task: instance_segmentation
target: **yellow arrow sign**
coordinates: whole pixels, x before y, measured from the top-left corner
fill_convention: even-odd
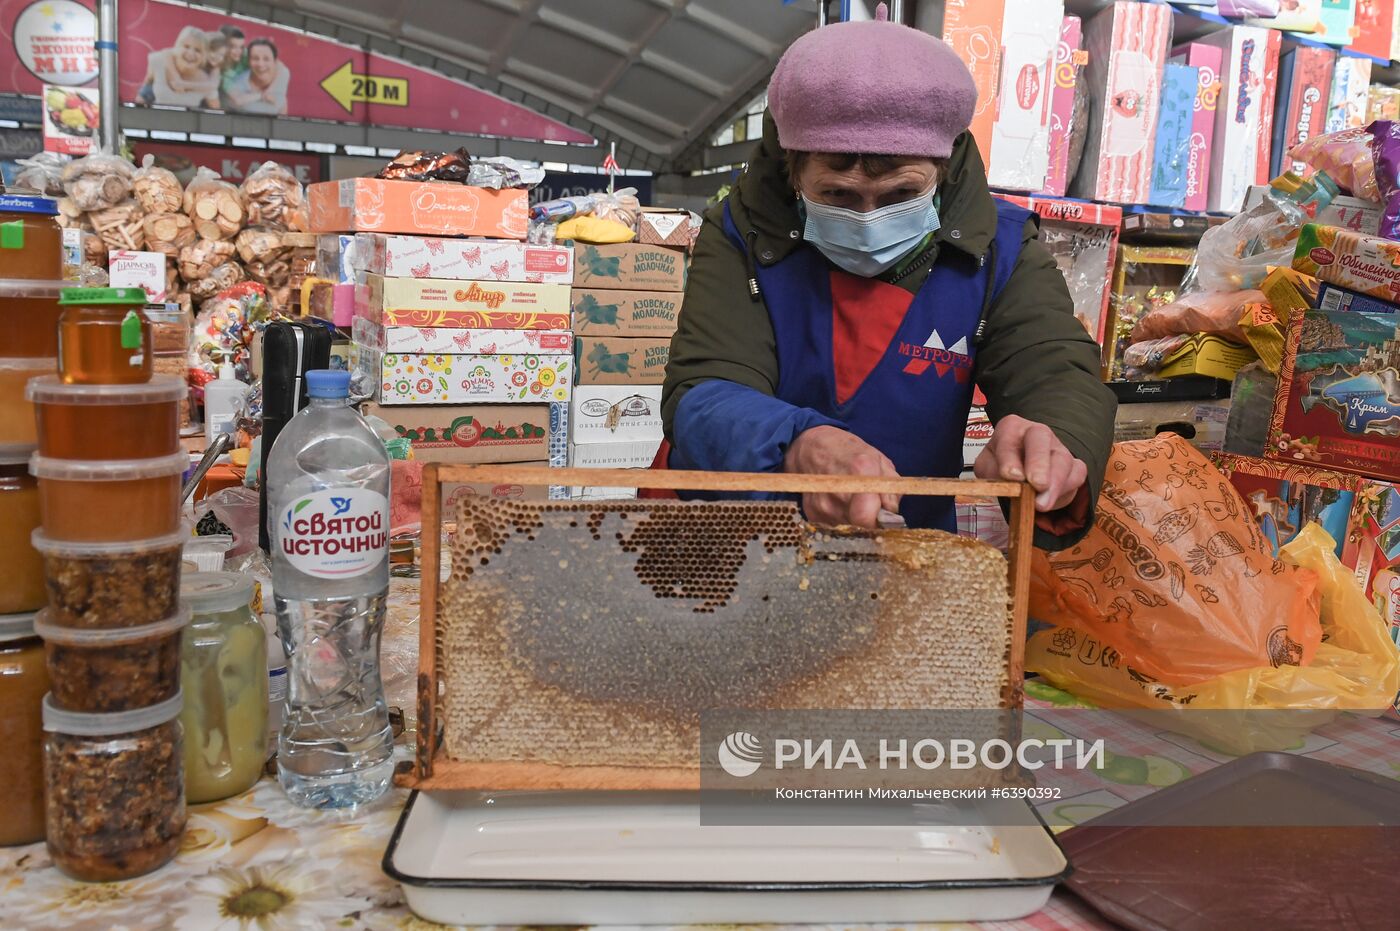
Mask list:
[[[396,106],[407,106],[409,98],[409,80],[405,78],[391,78],[354,73],[352,63],[348,61],[321,82],[322,88],[349,113],[354,103],[360,103]]]

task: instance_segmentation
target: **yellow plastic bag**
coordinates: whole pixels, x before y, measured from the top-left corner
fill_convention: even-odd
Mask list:
[[[1236,671],[1188,686],[1171,686],[1155,681],[1128,666],[1120,655],[1091,636],[1064,626],[1035,634],[1027,644],[1026,666],[1058,687],[1106,708],[1141,708],[1169,712],[1178,729],[1219,750],[1240,754],[1261,750],[1296,749],[1308,732],[1332,720],[1342,710],[1375,717],[1386,710],[1400,689],[1400,656],[1377,612],[1366,599],[1354,577],[1335,556],[1333,539],[1317,524],[1311,524],[1281,551],[1283,561],[1317,572],[1323,639],[1307,666],[1266,666]],[[1213,714],[1191,714],[1200,709],[1214,709]]]
[[[590,215],[585,215],[572,218],[561,223],[555,235],[557,241],[574,240],[594,244],[607,244],[631,242],[635,237],[635,232],[623,223]]]

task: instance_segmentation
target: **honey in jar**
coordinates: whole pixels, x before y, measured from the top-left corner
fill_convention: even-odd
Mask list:
[[[0,358],[0,445],[34,445],[37,438],[34,404],[26,396],[26,385],[31,379],[55,372],[56,358]]]
[[[0,785],[5,786],[6,804],[4,816],[0,818],[0,846],[28,844],[45,839],[45,824],[43,764],[42,700],[49,687],[42,642],[33,631],[33,614],[0,615],[0,744],[5,750],[0,756]]]
[[[39,523],[37,483],[27,470],[32,447],[0,446],[0,615],[33,612],[44,606],[46,599],[42,558],[31,543],[31,535]]]
[[[57,222],[57,200],[48,197],[0,193],[0,279],[59,280],[62,276],[63,254],[62,231]]]
[[[58,300],[63,289],[71,287],[71,283],[58,280],[0,279],[0,349],[7,357],[50,358],[57,356],[58,340],[58,323],[61,310]]]
[[[27,388],[27,397],[33,402],[38,431],[38,448],[42,456],[68,460],[144,459],[170,455],[179,451],[179,431],[181,404],[188,396],[188,385],[182,377],[156,376],[146,383],[129,385],[96,385],[66,384],[57,376],[35,379]]]
[[[143,540],[175,533],[181,527],[181,478],[189,466],[189,455],[179,453],[154,459],[114,461],[108,460],[80,461],[54,459],[38,455],[31,459],[30,470],[39,480],[41,523],[47,539],[78,542],[111,542]]]
[[[58,331],[60,379],[69,384],[133,384],[147,382],[151,377],[153,360],[151,327],[142,310],[146,302],[146,293],[140,288],[69,288],[63,290],[59,303],[62,308]]]

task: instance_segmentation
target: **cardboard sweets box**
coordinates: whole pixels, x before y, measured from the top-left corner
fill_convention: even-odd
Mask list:
[[[575,354],[578,360],[577,385],[659,385],[664,382],[670,347],[670,338],[610,337],[577,336],[575,343]]]
[[[1336,53],[1328,49],[1300,46],[1285,51],[1280,57],[1278,89],[1269,175],[1276,176],[1287,170],[1305,173],[1307,165],[1288,159],[1287,154],[1295,145],[1326,132],[1327,110]]]
[[[1368,483],[1359,476],[1239,455],[1217,454],[1211,459],[1251,507],[1256,521],[1275,552],[1295,538],[1309,522],[1318,521],[1336,542],[1336,556],[1342,558],[1348,534],[1348,525],[1357,490]]]
[[[1372,66],[1371,59],[1344,57],[1338,58],[1334,65],[1332,85],[1328,100],[1328,112],[1326,122],[1326,132],[1330,133],[1359,128],[1365,125]]]
[[[687,279],[688,259],[683,251],[667,247],[637,243],[599,244],[576,243],[574,286],[582,288],[653,291],[684,291]]]
[[[1170,63],[1181,64],[1198,69],[1198,86],[1193,105],[1192,126],[1186,168],[1186,187],[1185,208],[1194,211],[1205,211],[1207,207],[1212,141],[1214,134],[1216,112],[1221,86],[1221,69],[1223,53],[1220,47],[1193,42],[1184,44],[1173,51]]]
[[[689,211],[677,209],[649,207],[644,207],[641,212],[638,220],[637,241],[644,244],[664,246],[686,249],[691,245],[694,230],[692,217]]]
[[[572,325],[575,333],[582,335],[611,335],[669,337],[676,332],[684,292],[664,291],[655,292],[587,289],[577,288],[572,291]]]
[[[648,469],[655,458],[660,446],[660,440],[570,444],[570,466],[576,468],[615,469]],[[574,498],[597,499],[635,498],[636,487],[572,486],[569,494]]]
[[[1377,237],[1358,234],[1342,228],[1305,224],[1300,233],[1292,264],[1294,269],[1329,283],[1390,302],[1400,298],[1400,243]]]
[[[1049,129],[1049,155],[1044,188],[1040,193],[1057,197],[1063,196],[1067,189],[1071,167],[1069,163],[1075,94],[1081,70],[1088,60],[1087,52],[1081,50],[1082,22],[1079,17],[1066,15],[1063,19],[1055,58],[1054,83],[1050,101],[1051,109]]]
[[[440,504],[443,514],[456,514],[461,501],[471,497],[484,497],[496,500],[536,502],[550,500],[550,486],[537,484],[444,483],[441,487],[441,499]],[[544,461],[515,462],[516,465],[545,468],[550,468],[550,463]]]
[[[1184,208],[1187,195],[1187,177],[1191,154],[1191,136],[1200,70],[1187,65],[1170,63],[1165,66],[1162,81],[1162,96],[1158,115],[1149,201],[1153,205]]]
[[[409,440],[415,459],[425,462],[477,464],[548,460],[550,445],[550,410],[548,404],[519,404],[436,406],[421,405],[390,407],[368,402],[363,411],[366,416],[377,416],[393,426],[399,436]]]
[[[578,444],[644,441],[660,441],[663,435],[661,408],[662,386],[614,385],[580,385],[575,387],[570,405],[570,427],[571,441]]]
[[[567,285],[398,278],[368,274],[363,285],[356,286],[356,316],[384,326],[461,327],[466,328],[567,330],[570,326],[570,289]]]
[[[352,335],[356,343],[379,351],[399,354],[406,353],[469,354],[495,355],[504,354],[558,354],[573,353],[573,332],[565,330],[477,329],[436,327],[382,326],[364,318],[353,320]]]
[[[528,230],[528,192],[517,189],[492,190],[456,184],[354,178],[313,184],[307,187],[311,231],[318,233],[380,232],[436,236],[472,236],[524,240]]]
[[[563,246],[543,246],[511,241],[422,237],[362,233],[355,237],[350,265],[359,273],[385,276],[459,280],[523,282],[542,284],[571,285],[574,276],[573,250]]]
[[[406,404],[442,404],[569,401],[573,384],[574,358],[569,355],[497,355],[391,354],[358,347],[358,368],[376,381],[375,401],[383,405]]]
[[[1343,564],[1352,569],[1366,596],[1378,610],[1392,640],[1400,646],[1400,544],[1400,485],[1365,480],[1357,493],[1348,524],[1342,558]]]
[[[1352,473],[1387,481],[1400,481],[1400,396],[1395,383],[1400,367],[1400,315],[1314,310],[1294,317],[1290,322],[1270,424],[1266,459]]]
[[[1217,106],[1208,201],[1208,209],[1219,212],[1234,213],[1239,211],[1251,185],[1267,184],[1281,34],[1274,30],[1247,26],[1233,26],[1207,35],[1195,41],[1220,48],[1222,52],[1222,91]]]

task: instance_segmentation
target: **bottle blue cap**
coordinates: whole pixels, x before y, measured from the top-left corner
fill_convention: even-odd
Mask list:
[[[320,369],[307,371],[306,376],[308,397],[315,398],[345,398],[349,396],[350,373],[345,370]]]

